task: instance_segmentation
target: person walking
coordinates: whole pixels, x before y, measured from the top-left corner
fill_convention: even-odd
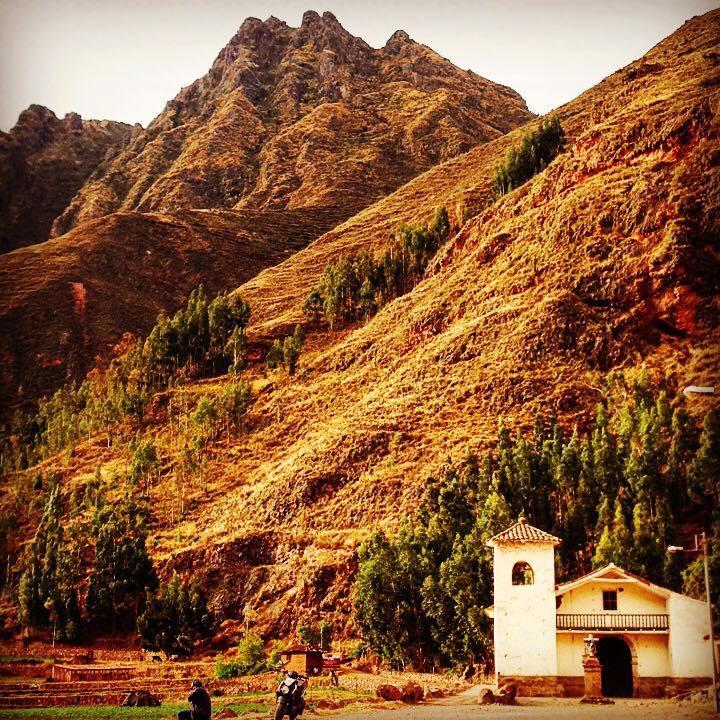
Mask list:
[[[211,698],[200,680],[195,680],[192,684],[190,693],[187,699],[192,706],[192,710],[183,710],[178,713],[178,720],[211,720],[212,711],[211,708]]]

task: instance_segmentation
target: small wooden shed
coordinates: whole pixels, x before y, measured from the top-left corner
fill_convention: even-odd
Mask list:
[[[289,647],[282,651],[281,656],[284,668],[287,671],[294,670],[301,674],[311,676],[320,674],[323,670],[323,650],[319,647],[307,645],[297,645]]]

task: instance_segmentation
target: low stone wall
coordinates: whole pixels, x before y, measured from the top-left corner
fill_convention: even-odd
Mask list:
[[[72,646],[56,643],[54,648],[51,642],[37,641],[25,642],[12,640],[0,642],[0,656],[12,657],[53,658],[63,662],[71,662],[80,657],[85,657],[92,661],[109,662],[118,662],[141,661],[144,657],[144,653],[139,649],[131,647],[114,647],[109,644],[95,644],[91,647],[77,646]]]
[[[5,677],[22,677],[45,678],[51,677],[53,664],[48,662],[29,663],[19,662],[13,662],[11,663],[0,663],[0,676]]]
[[[114,680],[127,680],[135,677],[136,673],[135,668],[128,666],[64,665],[54,664],[52,672],[52,677],[54,681],[63,682],[82,681],[87,682],[92,682]]]
[[[556,676],[512,676],[497,674],[497,684],[499,688],[508,683],[516,684],[518,690],[517,695],[529,697],[552,697],[575,696],[576,692],[574,685],[575,678],[564,678]],[[580,693],[576,696],[583,696],[583,677],[578,678],[580,685]]]
[[[138,672],[143,674],[146,678],[183,678],[202,679],[214,677],[215,673],[215,662],[166,662],[161,663],[149,663],[139,668]]]
[[[634,697],[643,698],[661,698],[672,697],[678,694],[705,687],[707,687],[712,684],[711,678],[685,678],[663,677],[641,677],[636,680],[634,690]]]

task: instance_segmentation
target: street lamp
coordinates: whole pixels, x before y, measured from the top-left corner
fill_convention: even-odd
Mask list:
[[[684,388],[683,394],[687,396],[691,394],[702,394],[706,395],[710,394],[714,394],[714,387],[708,386],[699,386],[691,385]]]
[[[716,713],[720,713],[720,697],[718,693],[718,674],[715,653],[715,644],[713,624],[713,614],[709,571],[708,564],[708,545],[706,533],[702,532],[699,536],[695,535],[695,547],[687,549],[681,546],[670,546],[666,549],[671,553],[686,552],[703,552],[705,588],[710,627],[710,642],[712,659],[713,679],[713,693]],[[683,388],[683,394],[688,397],[694,394],[709,395],[714,394],[715,388],[710,386],[701,386],[691,385]]]

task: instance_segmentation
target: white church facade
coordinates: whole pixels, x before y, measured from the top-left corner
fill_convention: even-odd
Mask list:
[[[656,585],[611,564],[576,580],[558,585],[555,581],[555,548],[561,540],[522,520],[490,539],[494,561],[494,606],[487,611],[494,621],[495,667],[499,684],[509,680],[518,684],[520,694],[580,696],[584,694],[583,656],[586,637],[596,637],[597,656],[602,666],[602,691],[604,695],[622,697],[661,697],[711,683],[712,671],[711,637],[707,603],[686,596]]]

